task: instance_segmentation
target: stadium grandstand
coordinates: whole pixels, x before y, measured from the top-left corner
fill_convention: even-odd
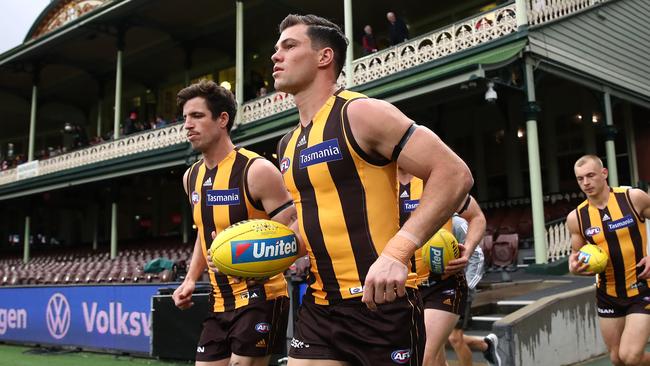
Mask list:
[[[181,181],[185,169],[199,158],[187,142],[176,100],[178,90],[201,79],[213,80],[234,92],[240,107],[232,134],[233,141],[276,162],[275,148],[279,139],[299,122],[292,95],[274,91],[271,59],[279,22],[289,13],[317,14],[340,24],[351,41],[339,85],[392,103],[412,119],[434,131],[468,164],[476,182],[471,192],[486,214],[487,228],[483,245],[490,268],[473,309],[477,334],[493,331],[500,337],[500,350],[508,365],[548,365],[577,363],[606,352],[593,321],[593,281],[564,276],[570,247],[565,216],[585,199],[574,179],[573,162],[585,153],[599,155],[609,170],[609,185],[647,187],[650,177],[650,88],[649,8],[646,0],[439,0],[434,2],[371,0],[311,1],[287,0],[52,0],[36,19],[22,44],[0,55],[0,223],[0,342],[71,347],[183,359],[189,352],[174,354],[151,340],[166,338],[152,323],[151,308],[181,281],[191,257],[196,233]],[[558,339],[540,340],[540,318],[561,334],[558,318],[573,335],[560,340],[574,352],[556,352]],[[408,25],[409,39],[392,46],[385,14],[391,10]],[[362,38],[365,24],[373,27],[378,50],[364,53]],[[593,338],[592,345],[573,340],[578,327]],[[569,305],[578,304],[589,310],[576,316]],[[167,307],[161,321],[180,315]],[[530,318],[535,330],[521,330]],[[114,320],[128,315],[128,324]]]

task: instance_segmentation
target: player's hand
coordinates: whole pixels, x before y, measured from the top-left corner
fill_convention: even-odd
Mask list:
[[[235,284],[238,284],[242,282],[246,282],[248,286],[253,286],[258,284],[262,284],[269,280],[269,277],[263,278],[246,278],[242,277],[230,276]],[[206,260],[209,270],[215,273],[219,273],[218,268],[214,264],[211,257],[211,252],[208,248]],[[216,232],[212,230],[211,235],[213,241],[216,237]]]
[[[195,288],[195,283],[192,281],[185,281],[175,290],[172,296],[175,304],[179,309],[184,310],[189,308],[195,304],[192,301],[192,295]]]
[[[637,267],[644,267],[643,270],[638,276],[639,279],[646,279],[650,278],[650,256],[647,256],[643,258],[638,262]]]
[[[469,260],[468,252],[464,244],[459,243],[460,257],[456,259],[449,261],[444,271],[444,275],[452,275],[464,270],[466,267]]]
[[[299,276],[304,276],[309,272],[310,266],[310,262],[309,257],[310,256],[307,255],[300,257],[295,261],[295,265],[296,275]]]
[[[398,260],[390,256],[382,254],[370,267],[364,284],[362,301],[366,304],[369,309],[373,311],[377,309],[377,304],[381,304],[394,301],[398,296],[401,297],[406,294],[405,284],[408,273],[408,267]]]
[[[588,271],[588,264],[578,260],[579,252],[575,252],[570,255],[569,260],[569,269],[572,274],[577,275],[588,276],[592,276],[596,274],[592,271]]]
[[[208,249],[206,259],[207,264],[209,271],[211,271],[215,273],[218,273],[219,271],[217,267],[214,264],[211,257],[211,251],[212,250]]]

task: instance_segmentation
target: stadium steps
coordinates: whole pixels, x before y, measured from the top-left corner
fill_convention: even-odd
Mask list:
[[[533,302],[528,300],[498,300],[498,301],[486,303],[477,302],[472,308],[472,319],[467,330],[464,331],[465,335],[483,338],[492,332],[492,327],[494,322],[515,311]],[[458,365],[456,354],[450,344],[446,344],[446,355],[449,366]],[[482,365],[489,366],[482,353],[478,351],[472,351],[473,365]],[[489,292],[488,289],[485,293]]]

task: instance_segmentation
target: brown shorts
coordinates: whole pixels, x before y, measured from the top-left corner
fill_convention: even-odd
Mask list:
[[[628,298],[618,298],[610,296],[599,290],[596,291],[597,306],[597,310],[599,317],[608,318],[616,318],[625,316],[632,313],[650,314],[650,290],[646,289],[644,292],[636,296]]]
[[[424,309],[433,309],[448,312],[459,315],[464,315],[468,297],[468,287],[464,274],[458,274],[439,281],[422,284],[419,287],[424,307]]]
[[[263,357],[268,355],[284,353],[286,344],[286,336],[289,307],[289,299],[283,296],[273,300],[262,300],[234,310],[225,312],[212,313],[203,321],[203,329],[197,346],[196,361],[203,361],[208,362],[230,358],[232,353],[243,356],[252,357]]]
[[[298,318],[295,328],[295,334],[290,345],[289,357],[300,359],[314,359],[346,361],[354,365],[371,366],[397,364],[419,366],[422,362],[425,340],[425,329],[421,301],[416,290],[409,289],[406,296],[388,304],[379,305],[377,311],[371,311],[358,299],[342,301],[336,304],[324,306],[304,301],[298,312]]]

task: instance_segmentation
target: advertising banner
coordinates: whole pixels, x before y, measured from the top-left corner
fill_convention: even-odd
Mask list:
[[[149,354],[151,330],[151,299],[161,285],[107,285],[105,286],[76,286],[0,288],[0,341],[13,341],[68,346],[75,346],[99,349],[106,349]]]

